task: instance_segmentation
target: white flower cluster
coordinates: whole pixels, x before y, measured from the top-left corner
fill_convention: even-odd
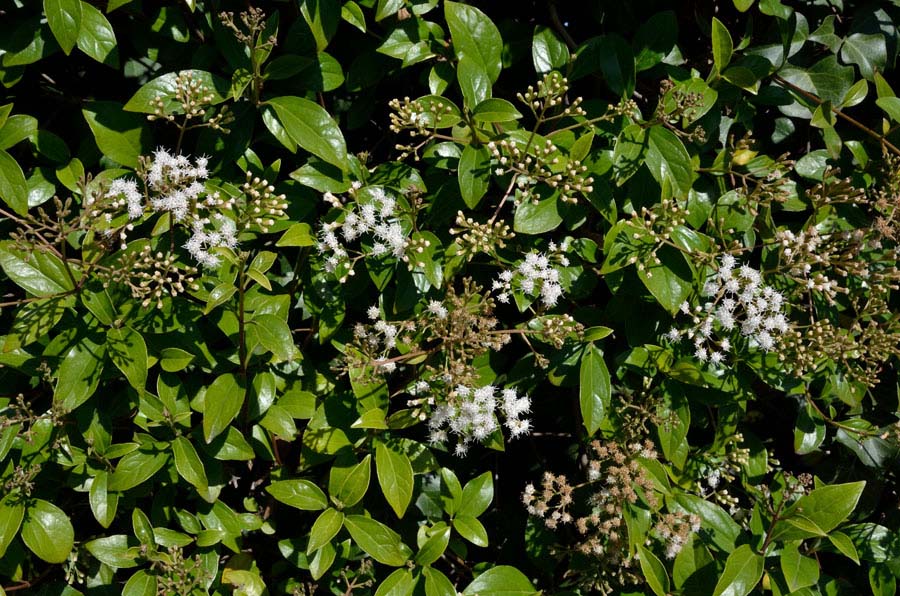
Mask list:
[[[149,207],[153,212],[170,212],[174,222],[190,227],[192,235],[184,246],[196,261],[206,267],[217,267],[222,260],[211,251],[217,247],[235,248],[237,244],[237,223],[221,211],[233,209],[234,202],[232,198],[222,199],[219,192],[208,193],[203,181],[208,178],[208,158],[198,157],[193,160],[183,155],[174,156],[163,149],[158,149],[146,166],[145,178],[149,193]],[[143,195],[139,190],[136,181],[129,179],[118,179],[113,181],[105,196],[113,211],[126,206],[129,219],[134,220],[143,216],[146,208]],[[105,225],[112,225],[113,212],[104,211]],[[125,240],[123,230],[119,236]],[[130,230],[132,223],[124,227]]]
[[[460,456],[466,454],[470,443],[483,441],[499,428],[497,414],[498,410],[505,419],[504,424],[513,438],[530,433],[531,427],[531,420],[522,416],[530,411],[531,401],[527,395],[520,395],[513,389],[504,389],[499,391],[492,385],[474,388],[459,384],[451,392],[448,400],[434,408],[429,419],[430,439],[431,443],[443,443],[449,440],[450,435],[455,435],[457,440],[455,453]],[[416,386],[417,393],[428,388]]]
[[[518,290],[531,297],[535,298],[539,297],[543,305],[550,308],[557,304],[564,291],[560,281],[560,272],[553,264],[565,267],[569,265],[569,260],[564,254],[567,249],[566,241],[560,247],[551,241],[547,254],[532,252],[525,255],[525,259],[518,264],[515,268],[502,271],[492,284],[492,289],[497,292],[497,299],[502,303],[508,303],[513,292]]]
[[[692,310],[687,302],[681,305],[681,313],[692,316],[693,326],[686,330],[672,329],[666,336],[673,341],[686,337],[694,342],[694,356],[701,361],[720,366],[724,361],[726,353],[732,349],[731,337],[737,331],[748,340],[749,346],[768,351],[774,350],[780,338],[789,328],[789,323],[783,311],[784,299],[782,294],[770,286],[763,284],[760,272],[747,265],[738,266],[734,256],[727,254],[720,258],[718,270],[704,285],[702,295],[708,299],[702,306],[697,306]]]
[[[319,233],[318,251],[326,256],[325,269],[330,273],[335,273],[343,264],[349,268],[347,275],[353,275],[352,266],[349,262],[349,252],[344,243],[352,242],[368,234],[372,236],[374,241],[366,256],[375,256],[392,255],[399,258],[403,258],[408,242],[408,238],[395,214],[396,210],[396,199],[379,187],[368,188],[369,201],[346,205],[337,197],[331,193],[325,193],[324,199],[335,207],[344,210],[345,214],[343,218],[333,222],[323,223]],[[356,183],[353,190],[357,190],[361,187]],[[345,281],[347,276],[342,276],[340,281]]]

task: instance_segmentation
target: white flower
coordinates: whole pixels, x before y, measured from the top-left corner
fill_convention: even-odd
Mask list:
[[[371,320],[375,320],[380,318],[380,309],[376,306],[372,305],[367,310],[367,315]]]
[[[444,319],[448,316],[448,312],[441,302],[435,300],[431,300],[427,307],[427,311],[434,315],[439,319]]]

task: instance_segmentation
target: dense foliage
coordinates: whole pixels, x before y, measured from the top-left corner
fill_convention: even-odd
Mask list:
[[[896,2],[805,1],[468,3],[446,0],[290,0],[252,4],[228,0],[8,0],[0,6],[0,284],[0,594],[327,594],[524,596],[534,594],[894,595],[900,570],[897,357],[900,352],[900,99],[895,95],[900,9]]]

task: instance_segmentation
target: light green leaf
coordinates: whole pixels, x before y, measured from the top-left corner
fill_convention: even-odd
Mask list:
[[[478,576],[464,589],[463,594],[469,596],[531,596],[538,593],[526,576],[513,566],[500,565],[491,568]]]
[[[702,528],[710,532],[710,538],[717,547],[726,552],[731,552],[740,533],[741,528],[726,511],[716,504],[696,496],[688,494],[678,494],[675,498],[676,504],[685,510],[698,516],[701,520]]]
[[[669,579],[664,565],[654,554],[642,545],[638,545],[639,559],[641,570],[649,586],[656,596],[666,596],[669,592]]]
[[[818,449],[826,435],[826,429],[824,421],[814,409],[809,404],[799,410],[796,425],[794,431],[794,448],[796,453],[803,455],[810,453]]]
[[[341,12],[341,18],[364,33],[366,32],[365,16],[358,4],[352,0],[348,0],[342,7]]]
[[[764,569],[764,558],[754,552],[749,545],[744,544],[740,546],[731,553],[726,561],[725,568],[715,588],[713,596],[745,596],[751,592],[762,577]]]
[[[9,545],[18,533],[21,524],[24,517],[25,509],[24,504],[16,499],[14,502],[14,496],[8,496],[0,500],[0,558],[3,557]]]
[[[290,96],[272,98],[268,103],[275,111],[280,122],[288,134],[299,146],[342,170],[347,170],[347,147],[340,129],[328,113],[319,105],[303,98]]]
[[[776,525],[775,536],[782,540],[800,539],[820,535],[825,535],[847,519],[854,509],[865,487],[866,481],[860,481],[849,483],[823,486],[815,489],[801,498],[781,515],[783,521]]]
[[[80,27],[77,40],[78,48],[96,61],[118,69],[119,62],[116,37],[113,28],[102,12],[87,2],[80,2],[82,10]]]
[[[86,401],[95,393],[101,377],[106,351],[105,346],[97,344],[87,337],[83,337],[80,341],[72,346],[65,355],[58,370],[58,378],[54,393],[54,402],[63,410],[68,412],[74,410]]]
[[[532,57],[536,73],[542,74],[555,70],[562,69],[568,62],[570,58],[570,53],[567,46],[551,28],[543,26],[536,26],[532,40]]]
[[[182,436],[174,439],[172,446],[176,468],[180,476],[193,486],[203,495],[207,490],[209,485],[204,465],[197,452],[190,440]]]
[[[730,33],[725,25],[717,18],[713,16],[711,31],[714,62],[719,72],[722,73],[731,60],[734,46]]]
[[[514,217],[514,230],[519,233],[534,235],[541,234],[556,229],[562,222],[562,218],[558,211],[558,196],[555,194],[549,198],[543,199],[536,204],[530,199],[523,200],[516,209]]]
[[[156,596],[158,587],[157,582],[157,576],[151,574],[144,570],[139,570],[130,577],[123,588],[122,596]]]
[[[34,499],[28,507],[25,518],[22,524],[21,535],[23,541],[32,552],[47,563],[56,564],[65,562],[74,545],[74,530],[68,517],[63,510],[51,503],[42,499]]]
[[[662,126],[652,126],[648,132],[648,149],[646,157],[646,162],[651,173],[659,184],[665,188],[667,182],[677,197],[686,196],[692,185],[693,179],[693,169],[690,155],[682,142],[673,132]]]
[[[408,456],[404,453],[395,450],[380,440],[375,446],[376,454],[375,458],[378,481],[385,498],[398,517],[402,518],[411,500],[414,486],[413,469]]]
[[[168,347],[170,348],[163,348],[160,353],[160,364],[162,369],[167,372],[178,372],[186,368],[194,360],[194,355],[180,348]]]
[[[489,543],[489,537],[486,530],[481,522],[474,517],[466,515],[457,515],[453,520],[453,528],[465,539],[479,547],[487,547]]]
[[[483,122],[509,122],[521,118],[522,114],[507,100],[495,98],[486,99],[477,105],[473,111],[473,116],[476,121]]]
[[[592,343],[585,347],[581,360],[579,377],[580,381],[579,398],[582,421],[590,437],[594,434],[606,418],[610,406],[611,394],[611,384],[610,375],[603,358],[602,354]]]
[[[107,335],[106,350],[115,366],[125,375],[129,383],[139,392],[143,392],[147,382],[148,354],[146,344],[141,334],[129,327],[108,329]]]
[[[425,580],[425,596],[457,596],[457,591],[451,581],[439,570],[428,567],[423,567],[423,573]]]
[[[129,568],[136,567],[138,564],[135,555],[129,554],[129,538],[124,534],[117,534],[92,540],[84,544],[85,548],[99,561],[116,569]]]
[[[492,476],[490,472],[485,472],[471,480],[463,487],[460,506],[457,510],[457,514],[466,516],[477,517],[484,513],[490,505],[493,499],[494,493]]]
[[[108,472],[104,471],[100,471],[92,480],[89,493],[89,501],[92,512],[95,518],[102,527],[108,528],[114,519],[117,510],[118,500],[118,494],[113,492],[108,492]]]
[[[276,243],[277,247],[296,247],[313,246],[317,243],[315,239],[311,234],[311,229],[309,223],[296,223],[286,230]],[[291,173],[291,177],[298,179],[294,176],[299,170]]]
[[[78,39],[81,26],[82,14],[82,0],[43,0],[44,11],[51,31],[66,55],[70,54]]]
[[[858,565],[860,564],[859,554],[851,538],[845,533],[838,531],[833,531],[829,533],[828,538],[834,547],[841,553],[852,560]]]
[[[819,578],[819,563],[814,559],[802,555],[799,551],[798,544],[792,543],[785,545],[780,556],[780,563],[781,569],[789,588],[792,593],[804,587],[813,585],[817,583]]]
[[[150,135],[143,116],[124,112],[121,104],[107,101],[95,101],[88,104],[82,112],[89,126],[98,147],[105,155],[122,165],[133,168],[138,166],[139,156],[149,153]]]
[[[892,97],[881,97],[876,100],[876,104],[887,114],[892,121],[900,123],[900,98],[891,96]]]
[[[313,524],[310,533],[309,543],[306,551],[307,555],[312,553],[331,541],[340,530],[343,524],[344,515],[341,512],[329,507],[322,512]]]
[[[475,208],[488,190],[490,182],[490,153],[486,148],[482,147],[477,148],[467,144],[459,161],[458,176],[460,190],[463,200],[469,208]]]
[[[168,458],[166,454],[161,452],[151,453],[139,450],[129,453],[120,459],[114,471],[108,480],[108,491],[124,492],[141,484],[149,479],[167,464]]]
[[[482,11],[472,6],[448,0],[444,3],[445,15],[456,55],[458,59],[469,58],[481,66],[488,76],[491,83],[496,81],[502,68],[501,54],[503,45],[503,41],[498,29]]]
[[[292,479],[272,482],[266,487],[266,491],[279,501],[301,510],[311,511],[322,510],[328,507],[328,501],[323,491],[311,481],[303,479]]]
[[[344,525],[357,545],[374,559],[382,564],[398,567],[403,566],[412,554],[408,546],[402,543],[400,536],[387,526],[373,519],[360,515],[346,515]]]
[[[414,577],[410,569],[397,569],[380,583],[375,593],[375,596],[411,596],[416,586],[418,577]]]
[[[9,278],[17,285],[33,296],[47,297],[62,294],[70,291],[74,288],[74,284],[66,272],[65,266],[61,260],[51,253],[42,251],[36,251],[26,254],[14,249],[11,243],[4,242],[0,247],[0,266]]]
[[[226,373],[216,378],[206,391],[203,410],[203,431],[206,442],[210,443],[214,438],[227,429],[229,425],[239,413],[245,400],[246,390],[243,381],[232,373]]]
[[[267,350],[271,352],[280,360],[292,360],[294,349],[293,338],[287,322],[282,318],[272,314],[264,313],[253,316],[249,323],[259,327],[258,338],[261,345]]]
[[[371,457],[369,453],[361,462],[346,466],[337,464],[332,467],[329,477],[328,489],[332,502],[341,509],[355,505],[364,497],[369,487],[371,474]]]
[[[157,100],[163,100],[163,106],[166,111],[172,113],[182,113],[181,102],[176,99],[178,77],[189,78],[203,87],[205,94],[211,97],[209,103],[216,105],[225,101],[228,97],[229,83],[224,79],[207,71],[194,69],[189,69],[176,72],[168,73],[153,79],[141,86],[122,108],[126,111],[153,114],[157,109]]]
[[[423,566],[431,565],[435,561],[444,553],[449,543],[451,532],[451,528],[442,522],[440,522],[441,528],[434,532],[425,542],[420,549],[415,558],[416,563]]]
[[[16,160],[5,151],[0,150],[0,198],[18,214],[25,215],[28,210],[28,185],[23,172]]]

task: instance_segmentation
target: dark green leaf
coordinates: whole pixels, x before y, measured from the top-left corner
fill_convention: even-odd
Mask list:
[[[478,517],[487,510],[493,499],[494,493],[492,476],[490,472],[484,472],[484,473],[469,481],[463,488],[461,499],[461,504],[457,511],[457,515],[464,515],[474,517]]]
[[[554,193],[552,197],[540,200],[535,205],[530,198],[523,200],[516,209],[514,217],[514,230],[519,233],[535,235],[540,234],[556,229],[562,222],[562,218],[558,211],[558,198]]]
[[[398,517],[402,518],[411,500],[414,486],[413,475],[413,469],[409,459],[405,453],[396,450],[387,444],[380,441],[376,443],[376,467],[378,480],[385,498]]]
[[[580,381],[579,397],[582,420],[589,436],[593,435],[607,417],[610,405],[611,393],[611,384],[610,375],[603,358],[602,354],[592,343],[585,347],[581,360],[579,377]]]
[[[134,168],[138,166],[139,156],[149,153],[150,136],[143,116],[124,112],[121,104],[115,102],[101,101],[96,101],[87,104],[86,108],[82,110],[83,115],[89,126],[98,147],[105,155],[122,165]]]
[[[654,554],[642,545],[638,545],[639,561],[642,573],[652,591],[658,596],[666,596],[669,592],[669,579],[664,565]]]
[[[107,333],[106,350],[115,366],[125,375],[129,383],[139,392],[143,392],[145,388],[147,379],[148,357],[147,347],[141,334],[129,327],[111,328]]]
[[[244,402],[246,391],[243,381],[231,373],[218,376],[207,389],[204,399],[203,418],[203,431],[206,442],[210,443],[214,438],[227,429],[232,420],[238,415]]]
[[[536,72],[540,74],[563,68],[569,62],[570,54],[568,48],[552,29],[542,26],[537,26],[532,39],[532,58]]]
[[[11,280],[31,295],[47,297],[62,294],[70,291],[74,288],[74,284],[66,272],[66,268],[62,261],[51,253],[42,251],[35,251],[30,254],[26,254],[14,249],[11,243],[2,243],[0,247],[0,266]]]
[[[275,109],[278,119],[292,139],[301,147],[342,170],[347,170],[347,147],[340,129],[328,113],[320,105],[300,97],[284,96],[273,98],[267,102]]]
[[[111,24],[99,10],[87,2],[80,2],[82,10],[80,28],[78,33],[77,44],[80,50],[98,62],[117,68],[119,64],[116,36]]]
[[[458,59],[469,58],[481,66],[488,76],[491,83],[496,81],[502,68],[501,54],[503,45],[503,41],[497,28],[483,12],[477,8],[457,2],[446,0],[444,6],[446,20],[449,28],[454,49]]]
[[[272,482],[266,487],[266,491],[279,501],[301,510],[315,511],[325,509],[328,505],[327,499],[323,491],[312,482],[304,479],[293,479]]]
[[[459,162],[458,177],[461,194],[464,201],[469,208],[475,208],[487,191],[490,183],[490,153],[485,147],[478,148],[468,145],[464,149]]]
[[[646,157],[646,163],[657,182],[664,187],[668,183],[676,196],[686,196],[692,185],[693,179],[693,171],[690,155],[682,142],[673,132],[662,126],[652,126],[648,132],[648,149]]]
[[[763,557],[755,553],[749,545],[744,544],[740,546],[731,553],[726,561],[725,568],[715,588],[713,596],[745,596],[751,592],[762,577],[764,569],[764,561]]]

